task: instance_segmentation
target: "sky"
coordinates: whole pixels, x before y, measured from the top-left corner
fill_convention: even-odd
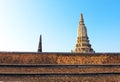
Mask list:
[[[80,14],[83,13],[85,25],[86,25],[89,39],[93,49],[97,52],[103,52],[101,53],[108,52],[120,52],[120,5],[120,0],[0,0],[0,51],[17,52],[36,52],[38,47],[39,37],[41,33],[42,35],[42,40],[43,52],[71,52],[71,50],[74,50],[75,44],[76,42],[78,25],[80,17]]]

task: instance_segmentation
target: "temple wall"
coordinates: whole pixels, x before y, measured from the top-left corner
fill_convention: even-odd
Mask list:
[[[42,66],[33,66],[31,65],[27,66],[29,65],[23,66],[18,65],[12,66],[13,65],[9,66],[0,66],[0,73],[3,74],[9,74],[7,73],[12,74],[33,74],[31,73],[38,74],[47,74],[51,73],[55,74],[53,73],[61,74],[65,74],[63,73],[68,74],[72,74],[76,73],[77,74],[92,73],[119,73],[120,71],[120,65],[115,66],[113,65],[109,65],[95,66],[97,65],[91,66],[92,65],[88,66],[76,66],[78,65],[73,66],[59,65],[60,66],[56,65],[54,65],[50,66],[52,65]]]
[[[120,53],[44,53],[26,52],[0,52],[0,82],[120,82]]]
[[[6,76],[2,75],[4,76],[0,76],[0,80],[5,80],[2,82],[120,82],[120,76],[116,75],[110,75],[106,76],[102,75],[98,76],[100,75],[96,76],[43,76],[45,77],[41,76]]]
[[[84,54],[74,53],[16,53],[18,52],[14,53],[16,52],[12,53],[13,52],[9,53],[5,52],[4,53],[0,53],[0,64],[56,64],[60,65],[58,64],[77,65],[82,65],[91,64],[89,65],[93,64],[91,65],[100,64],[98,65],[103,64],[120,64],[120,53],[92,53],[94,54],[88,53],[89,54],[85,53],[87,54],[82,53]]]

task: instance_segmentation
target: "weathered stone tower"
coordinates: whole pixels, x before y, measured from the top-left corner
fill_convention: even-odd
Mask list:
[[[80,21],[78,27],[78,31],[77,42],[76,43],[74,52],[81,53],[94,53],[94,51],[91,47],[91,44],[89,43],[88,34],[87,36],[87,31],[86,27],[84,23],[83,15],[81,13],[80,17]]]
[[[40,38],[38,48],[38,52],[42,52],[42,35],[40,35]]]

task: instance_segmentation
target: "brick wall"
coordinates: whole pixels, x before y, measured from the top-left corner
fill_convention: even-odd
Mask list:
[[[15,52],[17,53],[8,52],[10,53],[4,52],[2,53],[1,51],[0,56],[0,64],[62,64],[73,65],[78,64],[82,65],[91,64],[89,65],[94,64],[92,65],[99,64],[120,64],[120,53],[100,53],[96,54],[98,53],[90,54],[91,53],[86,54],[70,53],[24,53],[24,52],[19,53]]]
[[[120,82],[120,76],[118,75],[106,75],[108,76],[103,75],[89,76],[6,76],[2,75],[4,76],[0,76],[0,80],[4,82]]]
[[[20,52],[0,52],[0,81],[7,82],[120,82],[120,53],[82,53],[46,53]]]

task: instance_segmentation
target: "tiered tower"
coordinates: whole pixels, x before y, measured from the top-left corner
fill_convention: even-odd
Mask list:
[[[80,21],[78,27],[78,33],[77,40],[74,52],[81,53],[94,53],[94,51],[91,47],[91,44],[89,43],[88,34],[87,36],[87,31],[86,27],[84,23],[83,15],[81,13],[80,17]]]

